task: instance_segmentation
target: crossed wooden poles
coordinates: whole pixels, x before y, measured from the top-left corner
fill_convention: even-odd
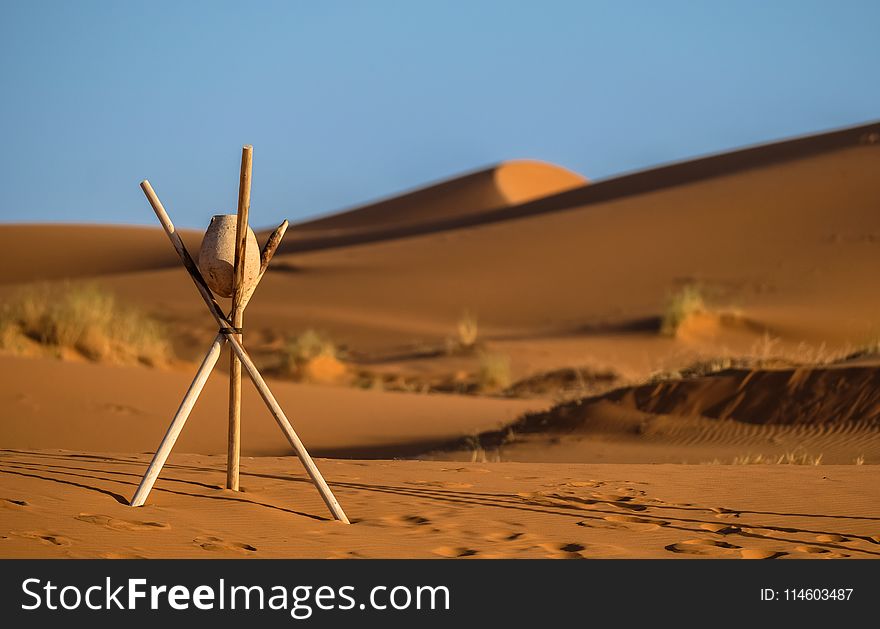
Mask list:
[[[241,365],[245,369],[290,444],[293,448],[335,519],[349,523],[346,515],[242,344],[240,329],[245,308],[283,237],[288,225],[286,220],[272,233],[261,253],[259,274],[253,286],[243,287],[245,249],[248,226],[252,156],[252,147],[244,146],[242,153],[242,161],[236,234],[232,311],[230,318],[224,314],[149,182],[145,179],[140,185],[166,233],[204,301],[220,328],[199,368],[131,501],[133,507],[143,506],[212,370],[218,361],[223,345],[228,342],[231,346],[229,440],[227,464],[227,488],[238,490],[240,439],[240,397]]]

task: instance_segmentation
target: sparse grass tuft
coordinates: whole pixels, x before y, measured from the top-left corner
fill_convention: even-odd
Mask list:
[[[867,356],[875,356],[880,355],[880,336],[874,336],[869,338],[849,349],[840,359],[850,359],[859,358]]]
[[[26,287],[13,294],[0,309],[0,348],[23,353],[29,345],[38,344],[59,355],[62,349],[71,349],[91,360],[126,363],[139,362],[153,366],[167,362],[171,355],[170,346],[164,328],[160,323],[136,308],[120,304],[113,294],[94,284],[67,283],[63,284],[43,284]]]
[[[803,465],[820,465],[822,461],[823,455],[812,456],[806,453],[789,452],[776,456],[770,456],[761,454],[738,456],[733,459],[732,464],[737,465],[774,464]]]
[[[479,367],[477,375],[477,379],[480,389],[496,391],[505,389],[510,386],[512,380],[511,375],[511,367],[509,357],[503,354],[493,353],[481,353],[479,357]]]
[[[472,353],[477,347],[479,333],[478,318],[470,312],[466,310],[459,319],[456,324],[455,334],[447,337],[445,341],[446,349],[446,353],[450,355],[462,353]]]
[[[467,448],[470,448],[471,454],[471,463],[481,462],[483,463],[487,462],[485,449],[483,449],[480,437],[478,433],[475,432],[465,437],[465,444]]]
[[[696,284],[687,284],[669,296],[666,303],[661,322],[661,333],[668,336],[674,336],[682,324],[689,316],[706,311],[706,305],[702,289]]]
[[[303,364],[314,358],[321,356],[326,356],[337,357],[337,348],[334,342],[329,337],[318,332],[312,329],[308,329],[288,342],[286,349],[286,357],[288,364]]]
[[[346,375],[347,369],[340,359],[341,352],[336,344],[331,338],[312,329],[308,329],[299,335],[290,339],[286,346],[283,358],[283,370],[289,375],[298,380],[330,383],[339,381]]]

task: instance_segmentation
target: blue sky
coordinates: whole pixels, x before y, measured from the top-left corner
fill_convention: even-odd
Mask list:
[[[137,183],[148,177],[180,227],[203,227],[213,213],[234,211],[241,144],[255,145],[251,222],[260,226],[327,213],[506,159],[533,158],[555,162],[595,179],[706,153],[880,118],[880,81],[875,80],[880,52],[880,1],[603,2],[332,2],[3,2],[0,23],[0,177],[2,222],[62,221],[155,224]]]

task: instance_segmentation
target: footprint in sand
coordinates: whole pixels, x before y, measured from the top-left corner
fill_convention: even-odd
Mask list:
[[[645,511],[648,507],[645,505],[635,503],[627,502],[613,502],[612,505],[616,507],[621,508],[632,511]]]
[[[830,553],[830,550],[824,547],[808,545],[799,545],[795,547],[796,551],[804,553],[813,554],[825,554]]]
[[[429,518],[419,515],[414,515],[391,515],[382,517],[381,520],[386,524],[394,526],[413,527],[427,526],[432,524],[432,522]]]
[[[562,507],[582,509],[601,509],[611,506],[632,511],[641,511],[646,510],[647,506],[630,502],[631,498],[627,496],[621,497],[617,495],[604,495],[600,496],[594,495],[588,498],[557,493],[533,492],[518,492],[517,496],[526,500],[528,504],[547,507]]]
[[[739,546],[720,541],[703,539],[693,539],[665,546],[665,550],[675,553],[698,555],[712,555],[719,556],[727,554],[732,551],[742,549]]]
[[[647,509],[647,506],[632,502],[634,496],[630,495],[613,493],[592,493],[591,499],[598,502],[633,511],[643,511]]]
[[[816,540],[820,542],[826,543],[830,543],[843,542],[849,541],[848,538],[838,534],[821,534],[816,536]]]
[[[632,496],[627,495],[623,494],[611,493],[594,493],[590,495],[593,499],[606,502],[615,502],[628,501],[632,500]]]
[[[116,414],[126,416],[133,416],[142,415],[143,411],[135,407],[129,405],[114,403],[105,403],[100,406],[101,409]]]
[[[7,498],[3,498],[0,504],[1,505],[6,508],[15,509],[26,508],[30,506],[30,504],[24,500],[11,499]]]
[[[335,551],[325,558],[329,560],[348,559],[369,559],[368,556],[363,554],[356,551]]]
[[[437,481],[417,480],[407,482],[407,484],[428,487],[437,487],[445,489],[466,489],[474,487],[472,483],[462,482],[443,482]]]
[[[81,513],[74,518],[80,521],[98,525],[111,530],[122,531],[142,531],[162,529],[168,529],[171,527],[167,523],[147,521],[133,521],[117,519],[105,515]]]
[[[58,546],[68,546],[72,544],[72,540],[57,534],[37,531],[25,531],[21,532],[12,532],[12,534],[28,539],[33,539],[49,545]]]
[[[211,536],[201,536],[194,539],[193,542],[204,550],[211,552],[236,551],[239,552],[256,552],[257,548],[251,545],[237,542],[229,542],[217,537]]]
[[[504,542],[525,541],[530,537],[527,533],[521,532],[499,531],[489,533],[483,536],[486,540],[494,542]]]
[[[568,495],[562,495],[557,493],[543,494],[527,494],[523,493],[518,495],[519,497],[528,498],[527,503],[538,506],[558,506],[570,508],[578,508],[593,509],[604,504],[594,499],[584,498]]]
[[[716,518],[722,519],[731,518],[736,518],[740,517],[740,513],[734,510],[722,507],[713,507],[709,509],[716,514]]]
[[[568,543],[546,543],[538,545],[548,552],[547,558],[562,559],[586,559],[587,557],[581,552],[587,549],[584,545],[573,542]]]
[[[788,553],[783,552],[755,549],[742,549],[740,552],[742,559],[774,559],[787,554]]]
[[[657,519],[652,519],[626,515],[609,515],[602,518],[606,521],[622,525],[623,528],[627,528],[631,530],[645,531],[658,529],[669,524],[669,522]]]
[[[796,546],[795,550],[799,552],[804,553],[824,559],[845,558],[851,556],[844,553],[833,551],[827,547],[805,544]]]
[[[103,552],[98,554],[97,557],[104,559],[146,559],[146,557],[142,555],[136,553],[116,552],[111,551],[109,552]]]
[[[707,531],[721,535],[725,535],[733,533],[740,532],[740,528],[736,526],[712,523],[704,523],[700,524],[700,528]]]
[[[432,550],[433,553],[439,556],[447,558],[461,558],[474,556],[478,555],[479,551],[463,547],[442,546]]]

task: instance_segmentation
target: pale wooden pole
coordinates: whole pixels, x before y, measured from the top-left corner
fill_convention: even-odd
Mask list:
[[[337,520],[349,523],[348,519],[320,472],[308,453],[262,377],[241,343],[236,339],[234,334],[227,334],[227,339],[281,429],[294,449],[331,512]],[[201,274],[176,231],[168,215],[148,181],[144,180],[141,186],[159,220],[214,318],[221,327],[227,328],[232,327],[230,322],[219,308]]]
[[[236,244],[234,258],[232,306],[231,317],[234,328],[239,329],[243,326],[244,298],[247,289],[243,285],[250,199],[253,147],[247,144],[242,150],[236,230]],[[228,429],[227,472],[226,487],[234,491],[239,491],[241,396],[241,364],[234,352],[230,351],[229,402]],[[239,343],[243,341],[243,334],[239,333],[235,335]]]
[[[143,506],[193,408],[211,372],[218,361],[225,338],[223,334],[218,334],[215,338],[196,375],[184,397],[163,439],[155,453],[148,468],[131,501],[131,507]]]

